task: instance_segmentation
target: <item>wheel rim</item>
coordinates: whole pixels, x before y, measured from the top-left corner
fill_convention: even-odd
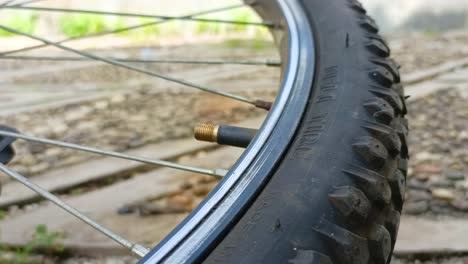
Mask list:
[[[286,60],[288,66],[283,68],[283,81],[281,90],[273,107],[257,136],[252,143],[222,181],[210,194],[200,206],[193,212],[167,237],[139,263],[191,263],[195,261],[199,261],[216,242],[224,231],[248,204],[268,178],[274,165],[281,159],[282,154],[286,149],[298,125],[307,103],[307,95],[311,92],[315,65],[315,49],[312,32],[310,32],[310,27],[298,1],[277,0],[273,3],[266,0],[261,0],[253,7],[263,18],[271,19],[271,15],[276,16],[277,21],[287,28],[287,55],[283,45],[281,53],[283,64]],[[260,8],[277,11],[272,13]]]
[[[276,0],[277,1],[259,0],[254,2],[246,1],[271,25],[278,25],[283,29],[282,33],[273,32],[276,40],[280,47],[282,60],[282,87],[273,108],[252,143],[222,181],[211,193],[206,200],[163,241],[142,260],[143,263],[153,263],[165,261],[173,263],[191,262],[200,258],[220,238],[222,233],[240,216],[243,209],[247,207],[266,181],[292,139],[306,105],[308,96],[311,91],[315,64],[313,37],[305,15],[298,1]],[[182,80],[147,71],[123,63],[117,59],[95,56],[90,53],[82,52],[60,45],[68,40],[53,42],[0,25],[0,29],[25,36],[62,49],[75,53],[89,59],[96,60],[205,91],[224,96],[258,106],[254,100],[236,95],[214,90]],[[4,138],[11,137],[74,149],[144,162],[215,176],[225,176],[217,170],[207,170],[178,165],[170,162],[145,160],[88,147],[26,136],[6,129],[0,129]],[[138,255],[144,255],[146,249],[122,238],[96,223],[84,215],[65,204],[48,192],[41,192],[39,187],[32,184],[23,176],[12,171],[0,163],[0,169],[30,188],[128,248]],[[19,5],[8,5],[15,0],[10,0],[0,4],[1,8],[23,9],[22,5],[43,0],[24,1]],[[192,16],[183,16],[175,19],[197,20]],[[18,56],[17,58],[38,60],[39,58]],[[0,53],[0,56],[9,55],[10,52]],[[43,10],[54,11],[53,9],[42,8]],[[251,62],[242,62],[239,64],[250,64]],[[66,60],[71,58],[61,58]]]

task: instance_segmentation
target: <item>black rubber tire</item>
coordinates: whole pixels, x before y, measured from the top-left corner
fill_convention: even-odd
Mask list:
[[[382,264],[389,263],[396,239],[405,192],[408,154],[407,140],[408,122],[404,117],[407,112],[397,64],[389,58],[390,51],[386,43],[378,34],[378,28],[359,2],[352,0],[301,0],[317,40],[317,61],[313,91],[299,130],[279,167],[257,198],[231,230],[205,259],[204,263],[291,263],[296,264],[353,263],[369,263]]]

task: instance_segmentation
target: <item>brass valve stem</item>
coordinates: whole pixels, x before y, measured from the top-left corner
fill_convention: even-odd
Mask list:
[[[194,129],[194,135],[197,140],[211,142],[215,142],[221,145],[224,145],[237,147],[246,148],[250,143],[255,136],[259,130],[246,128],[238,127],[223,125],[215,125],[208,123],[204,123],[202,124],[198,124]]]
[[[197,140],[211,142],[217,142],[217,138],[219,126],[209,123],[204,123],[200,124],[197,124],[194,129],[194,135]]]

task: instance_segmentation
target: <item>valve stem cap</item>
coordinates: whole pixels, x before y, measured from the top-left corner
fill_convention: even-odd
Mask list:
[[[217,142],[218,133],[218,129],[219,127],[220,126],[209,123],[200,123],[202,124],[197,124],[194,129],[194,133],[195,139],[202,141],[213,142]]]

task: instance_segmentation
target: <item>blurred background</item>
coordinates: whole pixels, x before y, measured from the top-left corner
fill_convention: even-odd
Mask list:
[[[207,121],[258,128],[265,116],[264,111],[254,110],[247,105],[213,95],[209,95],[157,79],[94,61],[76,60],[78,56],[52,47],[30,48],[43,43],[0,29],[0,123],[12,126],[27,134],[208,168],[229,168],[241,154],[241,150],[197,142],[192,139],[192,128],[197,123]],[[392,57],[401,65],[402,81],[405,86],[409,107],[411,159],[407,183],[408,188],[394,264],[425,263],[468,264],[468,0],[361,0],[364,6],[379,25],[382,33],[392,50]],[[10,166],[112,229],[149,247],[153,246],[206,197],[218,181],[210,177],[108,158],[18,140],[15,146],[17,155]],[[279,57],[269,32],[263,27],[202,22],[174,21],[110,35],[104,32],[136,25],[154,22],[153,18],[110,16],[6,8],[0,10],[0,24],[53,41],[65,41],[67,46],[102,56],[124,59],[145,60],[157,59],[278,61]],[[0,263],[135,263],[135,258],[125,256],[125,250],[66,214],[19,184],[0,174],[3,186],[0,198]],[[279,87],[280,73],[279,68],[262,65],[206,65],[127,62],[132,65],[249,97],[273,100]],[[81,0],[51,0],[32,2],[28,6],[94,10],[174,16],[181,16],[209,9],[241,3],[235,0],[160,0],[113,0],[103,1]],[[203,18],[260,22],[260,18],[249,8],[239,8],[203,16]]]
[[[448,1],[440,0],[416,0],[410,1],[398,0],[390,2],[375,0],[362,0],[363,4],[378,22],[383,33],[406,32],[424,32],[430,34],[466,28],[468,23],[467,18],[468,2],[461,0],[452,0]],[[35,12],[15,11],[10,11],[1,15],[1,22],[7,24],[19,23],[25,28],[33,29],[37,33],[52,35],[68,35],[72,33],[70,28],[74,21],[81,19],[82,23],[86,22],[94,25],[97,29],[124,24],[132,20],[112,17],[81,15],[72,16],[72,21],[69,16],[61,14],[47,14]],[[130,12],[139,12],[156,9],[158,14],[177,15],[182,15],[202,8],[206,8],[214,5],[231,4],[237,2],[232,0],[213,1],[203,0],[195,6],[189,5],[183,0],[167,1],[163,0],[159,1],[141,0],[133,2],[122,0],[113,0],[96,2],[89,0],[53,0],[54,7],[77,8],[87,7],[94,9],[115,12],[121,11]],[[183,27],[179,22],[174,25],[164,25],[165,30],[177,31],[181,33],[186,33],[196,29]],[[250,14],[244,10],[221,14],[222,17],[230,16],[234,18],[244,16],[249,18]],[[38,3],[37,6],[50,6],[50,4]]]
[[[437,0],[432,0],[426,1],[420,0],[408,1],[400,0],[389,2],[374,0],[363,0],[362,3],[366,6],[370,13],[378,22],[383,32],[387,33],[398,32],[419,32],[434,33],[467,28],[467,18],[468,2],[461,0],[453,0],[449,1]]]

